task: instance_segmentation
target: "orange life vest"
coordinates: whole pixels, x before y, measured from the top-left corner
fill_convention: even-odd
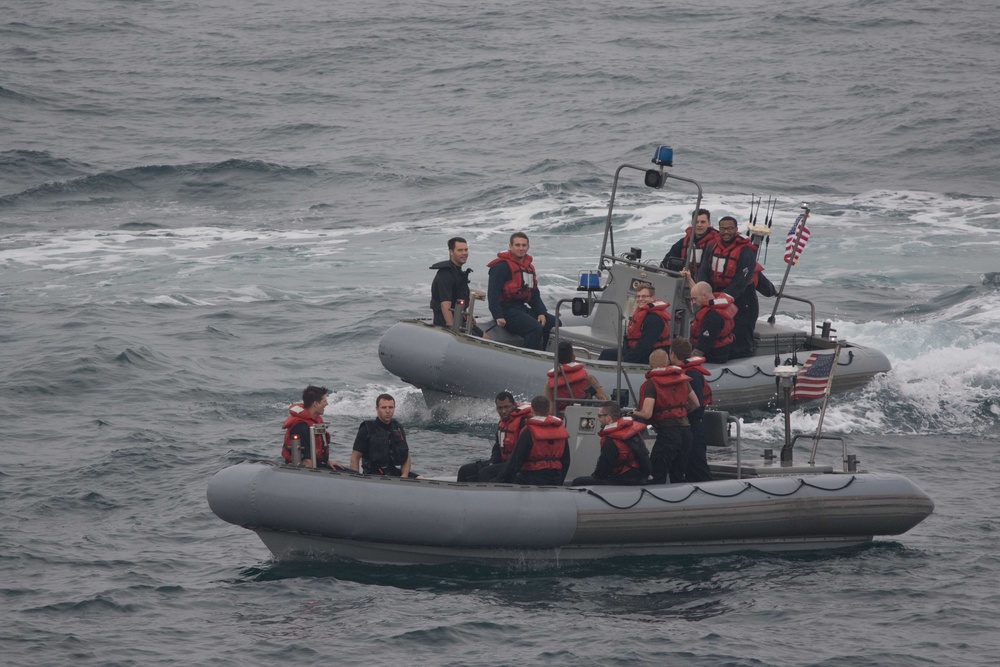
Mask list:
[[[651,369],[645,376],[655,387],[654,405],[651,423],[655,425],[669,418],[679,419],[687,417],[687,402],[690,379],[679,366],[670,366],[663,368]],[[649,396],[643,395],[643,389],[647,386],[645,382],[640,389],[640,406]]]
[[[629,440],[645,431],[646,425],[629,417],[622,417],[601,430],[599,434],[602,439],[602,444],[606,444],[608,440],[618,449],[618,458],[611,473],[616,476],[620,476],[632,470],[640,470],[640,465],[632,449],[628,444]]]
[[[740,256],[744,248],[750,247],[756,256],[757,249],[749,239],[737,235],[729,246],[724,246],[720,240],[716,241],[709,249],[710,255],[709,259],[711,268],[711,275],[710,280],[714,289],[720,291],[726,288],[735,278]],[[758,276],[763,267],[757,264],[753,274],[748,282],[748,287],[756,287]]]
[[[713,349],[721,348],[731,343],[735,340],[733,333],[735,324],[734,318],[738,310],[731,296],[722,292],[714,293],[714,298],[706,305],[699,309],[692,320],[690,332],[690,339],[693,345],[697,345],[698,339],[701,333],[703,320],[710,310],[716,312],[723,318],[723,326],[717,338]]]
[[[523,405],[516,408],[510,413],[506,419],[501,419],[498,424],[498,439],[500,450],[501,462],[506,462],[510,456],[514,449],[518,438],[524,427],[527,420],[530,416],[531,412],[530,405]]]
[[[284,441],[281,454],[284,460],[290,463],[292,459],[291,445],[292,441],[291,428],[300,423],[304,423],[309,426],[323,423],[322,415],[313,416],[301,402],[289,405],[289,414],[282,426],[285,431]],[[330,441],[330,433],[316,435],[316,455],[317,461],[313,461],[314,466],[328,460],[328,445]],[[305,452],[302,459],[309,458],[309,442],[302,442]]]
[[[697,275],[704,249],[710,244],[717,241],[719,237],[718,232],[715,228],[710,227],[703,236],[695,241],[695,250],[691,261],[688,266],[689,271],[694,275]],[[693,231],[693,227],[688,227],[682,240],[681,253],[681,257],[686,260],[687,256],[688,248]]]
[[[532,417],[526,422],[532,439],[532,447],[526,461],[521,467],[521,471],[556,470],[562,470],[562,458],[568,445],[569,434],[560,419],[550,416],[544,417]]]
[[[487,264],[490,268],[504,260],[508,264],[512,277],[503,285],[500,298],[501,302],[520,301],[527,303],[531,300],[533,290],[538,286],[531,255],[526,255],[523,260],[518,260],[508,251],[498,253],[497,258]]]
[[[552,370],[547,371],[548,385],[553,392],[553,398],[586,398],[589,382],[589,378],[585,367],[578,361],[560,365],[561,371],[557,374]],[[569,403],[565,402],[558,402],[556,408],[557,412],[562,412]]]
[[[700,356],[694,356],[689,358],[682,364],[681,368],[686,372],[691,371],[695,371],[705,376],[703,384],[703,389],[701,405],[706,406],[712,404],[712,390],[707,378],[712,373],[703,367],[703,363],[705,362],[705,358]]]

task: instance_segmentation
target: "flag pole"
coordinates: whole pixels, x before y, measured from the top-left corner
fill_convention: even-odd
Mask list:
[[[826,387],[824,391],[823,403],[818,422],[816,433],[813,439],[813,445],[809,465],[814,465],[819,442],[822,434],[822,428],[835,374],[839,361],[839,355],[842,343],[838,340],[833,353],[833,361]]]
[[[767,320],[769,324],[774,324],[776,318],[776,314],[787,280],[790,270],[795,260],[799,245],[799,241],[804,230],[809,216],[810,210],[807,203],[803,203],[801,208],[805,210],[799,217],[801,220],[801,225],[798,218],[795,223],[797,230],[792,251],[791,261],[786,264],[786,269],[780,286],[775,298],[773,309],[771,314]],[[816,332],[810,332],[811,335]]]

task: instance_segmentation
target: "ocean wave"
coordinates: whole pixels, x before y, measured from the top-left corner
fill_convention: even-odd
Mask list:
[[[176,165],[149,165],[80,176],[67,180],[59,180],[36,185],[16,193],[0,196],[0,207],[44,203],[69,206],[87,204],[152,199],[181,200],[195,202],[208,200],[233,204],[245,201],[249,194],[262,189],[273,192],[277,184],[299,182],[305,186],[319,178],[317,172],[311,167],[290,167],[260,160],[230,159],[216,163],[195,163]]]

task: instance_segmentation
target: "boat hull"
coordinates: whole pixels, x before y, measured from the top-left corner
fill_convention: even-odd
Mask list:
[[[380,340],[379,359],[389,372],[422,390],[430,405],[453,396],[462,396],[492,399],[499,391],[506,390],[524,400],[542,392],[547,371],[553,368],[552,353],[528,350],[511,345],[460,334],[416,320],[406,320],[393,325]],[[713,373],[707,378],[712,388],[713,408],[736,413],[774,408],[776,394],[774,352],[720,364],[704,364]],[[834,394],[862,387],[876,375],[891,370],[891,364],[884,354],[873,348],[853,346],[842,350],[832,389]],[[582,359],[578,359],[593,373],[608,393],[618,385],[616,363]],[[635,398],[648,370],[646,366],[624,365],[622,385]],[[832,349],[820,353],[834,354]]]
[[[259,463],[242,463],[219,472],[209,483],[208,504],[221,519],[255,531],[276,557],[337,556],[378,563],[435,563],[459,560],[568,560],[669,554],[718,553],[742,550],[787,551],[839,548],[867,543],[875,536],[903,534],[931,513],[934,503],[920,488],[901,475],[865,473],[801,475],[640,487],[536,487],[380,478]]]

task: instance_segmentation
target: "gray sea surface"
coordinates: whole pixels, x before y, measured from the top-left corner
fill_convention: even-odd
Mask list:
[[[989,665],[998,653],[1000,446],[1000,14],[986,1],[720,2],[698,7],[665,3],[525,2],[162,2],[12,0],[0,15],[0,614],[0,661],[9,665],[535,664],[558,665]],[[596,264],[614,171],[622,162],[645,166],[660,143],[675,147],[675,172],[701,181],[712,213],[747,218],[751,195],[777,198],[767,272],[781,277],[781,240],[803,201],[813,208],[812,237],[788,283],[850,340],[884,350],[893,372],[833,401],[823,427],[847,438],[865,467],[905,474],[934,497],[936,513],[907,534],[843,552],[621,559],[602,562],[388,567],[333,560],[275,561],[253,533],[219,521],[206,505],[205,486],[215,471],[247,459],[277,459],[286,408],[309,382],[329,386],[335,457],[346,459],[359,420],[372,417],[377,394],[394,393],[419,472],[442,476],[489,452],[495,417],[490,403],[464,399],[430,410],[416,389],[387,373],[377,361],[378,337],[400,317],[427,316],[432,265],[456,233],[470,240],[473,285],[485,288],[486,264],[516,230],[527,230],[547,302],[573,294],[578,271]],[[690,190],[620,187],[616,242],[659,256],[682,233],[693,203]],[[782,438],[779,416],[748,414],[742,430],[751,456]],[[810,407],[792,414],[793,429],[815,431],[819,413]],[[809,314],[782,305],[779,321],[807,327]]]

